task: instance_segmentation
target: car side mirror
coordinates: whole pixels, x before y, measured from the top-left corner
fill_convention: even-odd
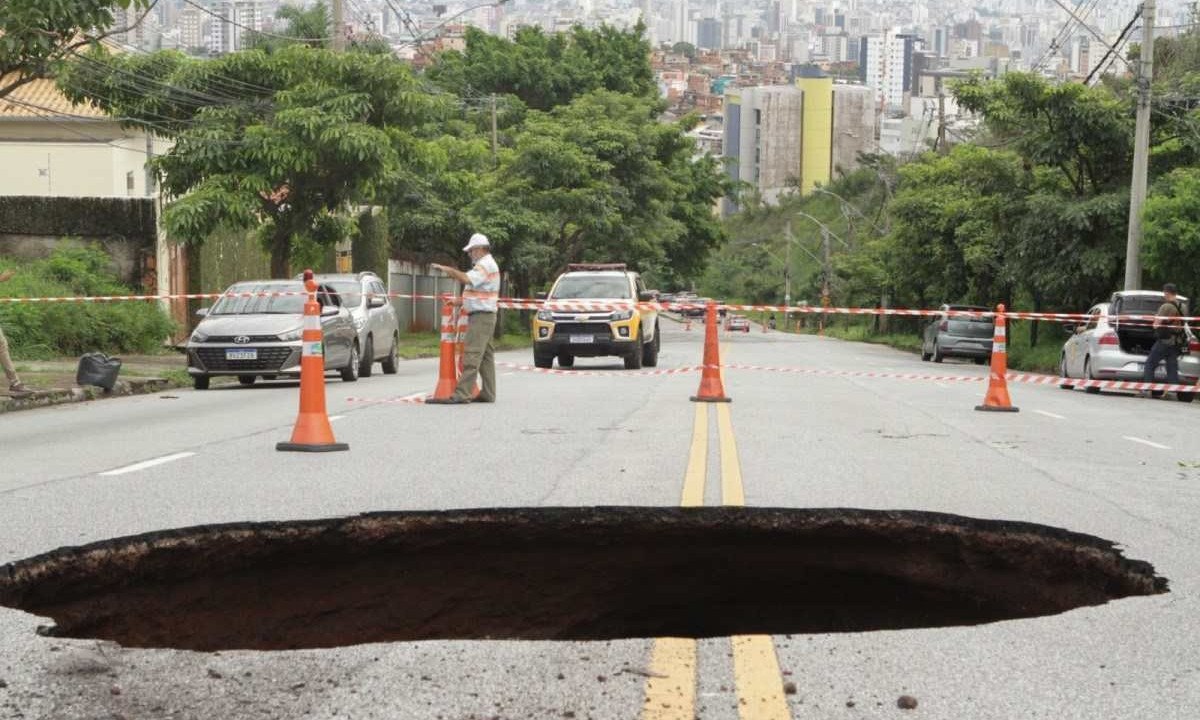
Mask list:
[[[546,300],[548,297],[548,292],[536,292],[534,296],[538,300]]]
[[[210,310],[209,308],[200,308],[195,311],[195,315],[199,317],[205,317],[209,314]]]
[[[387,298],[380,296],[371,296],[368,301],[368,307],[371,309],[375,309],[385,307],[387,303]]]
[[[647,290],[639,293],[639,300],[643,302],[651,302],[657,299],[658,295],[658,292],[653,290]]]
[[[339,314],[341,310],[340,306],[330,305],[322,305],[321,308],[321,316],[323,317],[334,316]]]

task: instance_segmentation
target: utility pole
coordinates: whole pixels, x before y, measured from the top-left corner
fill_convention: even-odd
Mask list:
[[[785,233],[787,240],[787,246],[785,252],[785,257],[784,276],[785,284],[784,305],[790,307],[791,303],[790,282],[790,255],[791,247],[794,241],[792,233],[790,220],[786,223]]]
[[[497,101],[496,94],[492,93],[490,98],[491,102],[491,124],[493,164],[498,166],[498,143],[497,120]]]
[[[1140,247],[1142,236],[1142,211],[1147,192],[1151,111],[1151,95],[1153,74],[1154,26],[1156,19],[1155,0],[1145,0],[1142,10],[1143,42],[1140,51],[1140,66],[1137,80],[1138,94],[1135,134],[1135,142],[1128,230],[1124,290],[1140,290],[1142,278],[1142,270],[1140,258]]]
[[[332,0],[332,49],[336,52],[341,52],[345,50],[345,39],[344,4],[345,0]]]
[[[938,122],[937,149],[940,154],[946,154],[948,151],[946,136],[945,97],[939,82],[938,101]]]

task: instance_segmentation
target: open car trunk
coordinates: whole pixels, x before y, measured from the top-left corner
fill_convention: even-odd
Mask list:
[[[1137,355],[1148,355],[1157,338],[1152,320],[1131,320],[1121,319],[1115,325],[1120,347],[1126,353]],[[1161,296],[1136,296],[1120,298],[1114,305],[1113,311],[1116,316],[1139,315],[1154,316],[1164,301]],[[1186,303],[1181,303],[1184,307],[1186,312]]]

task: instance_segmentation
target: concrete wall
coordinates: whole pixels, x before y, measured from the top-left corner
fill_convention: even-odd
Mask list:
[[[803,125],[800,168],[801,192],[807,194],[818,185],[828,185],[831,179],[833,130],[833,82],[830,77],[815,78],[797,78],[796,83],[803,93]]]
[[[419,296],[393,298],[392,302],[398,315],[401,332],[431,331],[439,329],[441,322],[441,304],[431,296],[446,294],[456,294],[459,286],[456,281],[429,267],[405,261],[391,260],[389,264],[387,283],[390,294]]]
[[[832,163],[834,174],[851,172],[858,167],[858,153],[869,153],[877,151],[876,134],[876,116],[873,90],[863,86],[833,86],[833,134]]]

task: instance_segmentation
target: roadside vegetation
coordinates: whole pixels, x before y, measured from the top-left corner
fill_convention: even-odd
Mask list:
[[[25,359],[44,359],[62,356],[76,356],[88,352],[152,354],[163,351],[164,342],[174,331],[174,324],[155,302],[110,303],[0,303],[0,325],[8,338],[13,356]],[[100,249],[65,246],[46,259],[20,264],[10,258],[0,257],[0,272],[9,269],[17,271],[12,279],[0,285],[0,297],[48,297],[125,295],[140,292],[120,283],[110,268],[111,259]]]

